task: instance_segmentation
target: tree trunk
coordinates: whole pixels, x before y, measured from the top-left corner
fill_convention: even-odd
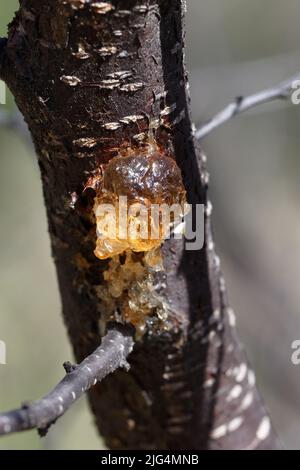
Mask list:
[[[96,423],[108,446],[115,449],[154,449],[279,448],[277,438],[269,427],[269,419],[255,387],[255,381],[235,332],[234,314],[227,306],[224,281],[214,249],[210,227],[211,206],[207,198],[208,176],[205,167],[205,156],[195,148],[189,110],[187,75],[184,66],[184,33],[183,18],[185,2],[178,0],[114,0],[108,3],[85,0],[20,0],[21,7],[9,29],[8,41],[2,53],[1,76],[12,91],[30,129],[39,159],[53,253],[57,269],[65,322],[77,361],[81,361],[100,344],[100,320],[103,313],[96,288],[102,284],[107,262],[98,260],[93,253],[95,246],[95,226],[90,217],[92,192],[84,191],[88,180],[96,174],[102,164],[115,157],[125,143],[138,150],[141,141],[149,132],[149,122],[156,122],[155,138],[160,145],[171,147],[181,170],[190,203],[206,204],[205,233],[205,247],[200,251],[185,251],[181,240],[166,241],[163,248],[166,283],[164,294],[172,311],[169,321],[169,331],[146,334],[137,343],[129,359],[131,367],[130,372],[118,371],[93,388],[89,396]]]

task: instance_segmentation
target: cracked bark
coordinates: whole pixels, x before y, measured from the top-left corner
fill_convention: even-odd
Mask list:
[[[268,429],[268,419],[234,329],[232,312],[228,308],[224,282],[214,250],[210,226],[210,205],[207,199],[207,175],[204,156],[194,143],[189,112],[187,77],[183,60],[184,36],[183,16],[184,2],[179,0],[115,0],[109,3],[80,0],[20,0],[20,9],[9,28],[8,42],[1,44],[1,75],[13,93],[30,129],[39,159],[53,253],[57,269],[65,322],[77,361],[80,362],[96,348],[100,341],[99,320],[102,314],[95,288],[101,284],[107,263],[101,262],[94,256],[95,228],[88,217],[92,195],[83,191],[86,181],[104,163],[116,155],[119,147],[125,143],[138,148],[141,135],[149,130],[149,120],[160,119],[161,123],[155,134],[156,140],[163,145],[172,145],[182,172],[190,203],[206,203],[206,241],[204,250],[196,252],[184,251],[181,241],[167,241],[163,248],[167,280],[165,295],[172,307],[172,329],[157,335],[146,335],[130,356],[130,372],[117,371],[89,392],[89,398],[98,428],[111,448],[125,449],[278,448],[279,444],[273,431]]]

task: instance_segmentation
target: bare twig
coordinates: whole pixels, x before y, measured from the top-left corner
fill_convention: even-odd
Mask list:
[[[244,97],[241,96],[236,98],[235,101],[226,106],[223,110],[216,115],[210,120],[196,131],[195,137],[200,140],[204,138],[214,130],[237,115],[247,111],[259,105],[276,100],[285,100],[289,99],[295,83],[300,80],[300,76],[299,74],[287,80],[282,82],[276,86],[269,88],[257,93]]]
[[[125,327],[117,326],[110,329],[102,341],[101,346],[85,359],[77,366],[73,366],[69,363],[64,364],[67,374],[52,391],[43,398],[35,402],[23,404],[21,408],[5,413],[0,414],[0,435],[6,435],[10,433],[23,431],[35,428],[39,430],[40,435],[45,435],[48,429],[58,418],[62,416],[73,403],[98,382],[120,367],[124,367],[128,369],[129,365],[126,360],[133,348],[134,341],[130,330]]]

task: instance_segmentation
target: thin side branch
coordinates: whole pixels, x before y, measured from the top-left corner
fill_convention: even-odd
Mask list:
[[[300,83],[295,83],[300,80],[300,76],[299,74],[275,86],[264,90],[246,97],[238,97],[210,120],[196,131],[195,137],[200,140],[202,139],[212,132],[212,131],[236,116],[249,110],[259,105],[276,100],[286,100],[290,98],[292,90],[295,88],[294,83],[298,87]]]
[[[5,413],[0,414],[0,435],[6,435],[10,433],[18,432],[37,428],[41,436],[45,435],[50,426],[67,411],[69,407],[87,391],[94,386],[112,372],[121,367],[129,369],[129,365],[126,360],[133,348],[134,342],[130,330],[125,327],[117,326],[108,330],[106,336],[102,339],[101,346],[97,349],[77,366],[73,366],[69,363],[64,364],[67,374],[50,393],[36,402],[23,404],[21,408]]]

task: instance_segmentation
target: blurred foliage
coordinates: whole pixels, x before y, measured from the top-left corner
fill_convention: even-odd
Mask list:
[[[300,379],[298,368],[290,364],[291,342],[300,338],[300,293],[297,285],[300,272],[300,241],[299,130],[300,108],[285,103],[267,105],[234,120],[218,130],[203,142],[211,175],[211,197],[213,201],[215,232],[232,304],[237,314],[240,333],[245,343],[276,427],[287,448],[299,448]],[[72,357],[60,312],[60,303],[48,236],[39,173],[33,151],[19,136],[9,131],[0,130],[0,254],[0,338],[7,342],[7,366],[0,366],[0,410],[16,407],[22,400],[39,398],[61,378],[63,371],[61,364]],[[187,57],[191,80],[192,108],[195,122],[205,121],[230,101],[234,96],[259,90],[295,73],[300,62],[299,35],[300,0],[189,0],[187,18]],[[102,445],[92,424],[92,418],[85,401],[81,401],[53,427],[45,439],[40,440],[35,432],[0,439],[0,449],[96,449]],[[0,35],[6,35],[6,25],[12,18],[18,1],[1,2]],[[13,105],[9,96],[8,107]]]
[[[11,1],[1,2],[0,9],[0,37],[6,37],[7,35],[7,29],[8,25],[11,21],[14,15],[15,11],[17,11],[19,2],[16,0],[9,0]],[[7,92],[7,102],[6,106],[9,108],[13,108],[13,102],[14,104],[13,98],[8,89]]]

